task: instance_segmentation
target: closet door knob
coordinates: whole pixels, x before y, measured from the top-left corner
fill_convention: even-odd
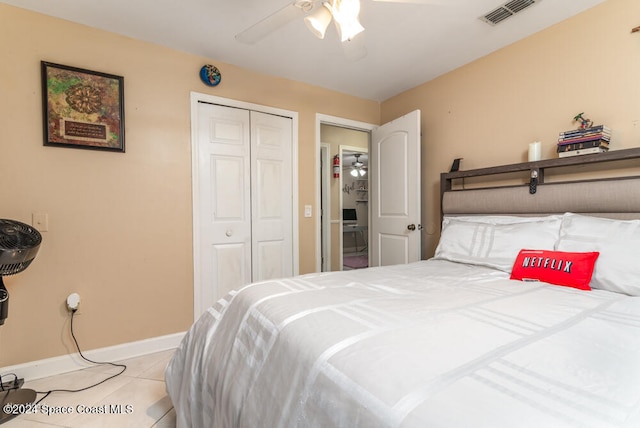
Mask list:
[[[416,230],[416,225],[414,224],[410,224],[407,226],[408,230],[412,231]]]
[[[228,229],[226,232],[226,236],[229,237],[231,237],[233,235],[233,231],[232,229]]]

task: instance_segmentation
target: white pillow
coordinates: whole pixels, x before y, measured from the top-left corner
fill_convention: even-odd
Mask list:
[[[443,224],[449,220],[457,220],[478,223],[501,224],[528,223],[550,220],[560,220],[564,217],[561,215],[552,215],[529,217],[522,216],[504,215],[468,215],[466,216],[445,216],[443,220]]]
[[[445,217],[440,240],[434,258],[470,264],[486,266],[510,273],[516,258],[521,249],[553,250],[558,240],[562,216],[550,216],[529,218],[525,217],[496,216],[480,217]]]
[[[557,249],[561,251],[577,251],[581,252],[598,251],[600,255],[596,263],[591,283],[591,287],[640,297],[640,261],[638,257],[640,253],[640,220],[616,220],[592,217],[568,213],[563,218]]]

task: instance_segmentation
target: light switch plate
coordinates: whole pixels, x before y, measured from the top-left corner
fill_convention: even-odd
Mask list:
[[[44,213],[33,213],[32,216],[32,226],[36,228],[39,232],[44,232],[48,231],[48,214]]]
[[[312,218],[312,206],[310,205],[305,205],[304,208],[304,217],[310,218],[311,216]]]

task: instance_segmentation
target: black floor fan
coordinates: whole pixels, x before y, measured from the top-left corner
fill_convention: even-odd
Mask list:
[[[37,255],[42,239],[40,233],[32,227],[26,224],[11,220],[0,219],[0,325],[3,325],[8,316],[8,307],[9,295],[3,282],[3,276],[11,275],[19,273],[26,269]],[[31,389],[21,388],[24,381],[16,377],[6,382],[3,378],[0,384],[0,424],[9,421],[20,413],[24,406],[35,402],[36,392]]]

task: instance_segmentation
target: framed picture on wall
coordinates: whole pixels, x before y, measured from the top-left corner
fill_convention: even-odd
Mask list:
[[[53,146],[125,152],[124,126],[124,77],[41,61],[43,101],[44,146]]]

